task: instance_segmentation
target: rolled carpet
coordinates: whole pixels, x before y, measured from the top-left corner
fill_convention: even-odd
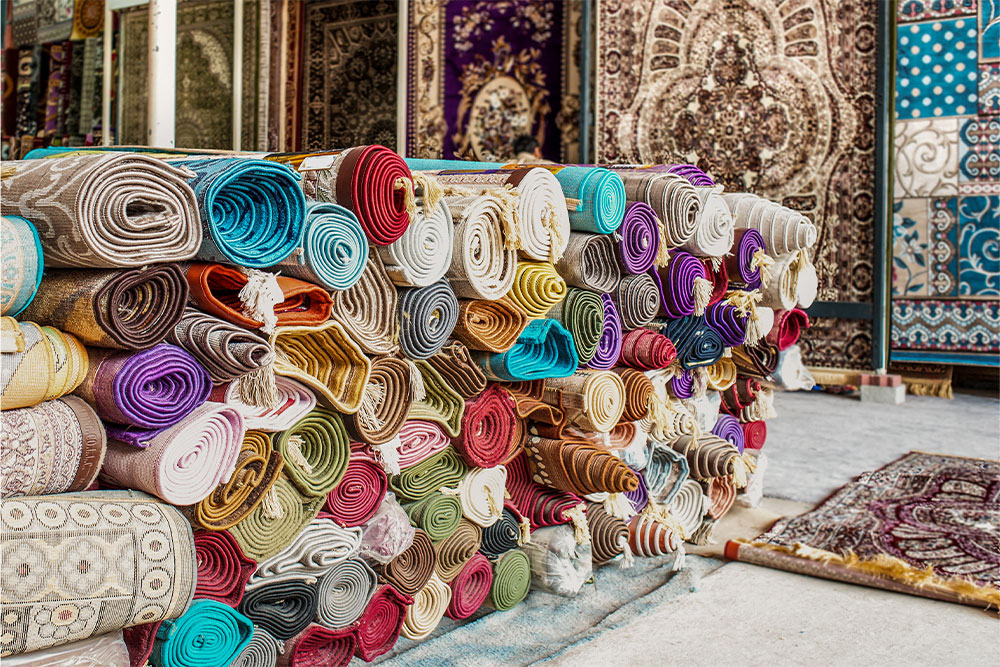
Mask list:
[[[544,379],[530,381],[506,383],[503,386],[511,395],[515,402],[516,411],[522,422],[529,420],[540,423],[560,426],[564,423],[565,415],[558,407],[548,405],[542,401],[545,384]]]
[[[683,482],[689,477],[689,466],[685,456],[668,446],[653,441],[649,451],[649,458],[643,473],[649,496],[653,501],[668,506],[679,491]]]
[[[544,486],[533,481],[527,455],[523,454],[516,457],[506,465],[508,476],[507,489],[515,506],[520,514],[528,519],[532,528],[569,523],[573,523],[578,533],[586,529],[583,500],[575,494]]]
[[[476,553],[466,564],[459,573],[449,584],[451,591],[451,599],[446,613],[450,618],[458,620],[469,617],[483,604],[490,592],[493,580],[493,569],[489,560],[481,553]]]
[[[500,517],[495,523],[483,529],[480,553],[490,559],[495,559],[506,552],[519,546],[524,538],[522,531],[528,529],[524,521],[512,504],[505,504]]]
[[[628,274],[643,274],[652,267],[660,249],[659,224],[656,213],[648,204],[642,201],[633,201],[626,207],[621,225],[618,230],[618,234],[622,239],[615,244],[617,260],[622,272]]]
[[[700,211],[700,201],[697,195],[697,190],[684,177],[669,173],[660,173],[640,170],[617,170],[624,183],[628,201],[642,201],[650,205],[656,213],[661,223],[660,230],[660,247],[680,247],[694,235],[697,228]]]
[[[730,251],[734,241],[734,221],[728,206],[720,194],[722,186],[711,186],[707,187],[695,187],[700,204],[700,212],[694,233],[681,248],[700,256],[707,257],[721,257]]]
[[[546,380],[544,399],[547,404],[559,406],[565,413],[568,419],[585,430],[605,433],[610,431],[620,419],[624,408],[624,386],[619,376],[608,371],[580,370],[570,376],[562,378],[552,377]]]
[[[399,593],[390,585],[383,585],[378,587],[363,615],[359,618],[355,633],[357,641],[355,655],[368,663],[391,649],[397,641],[406,613],[406,607],[413,602],[412,598]]]
[[[172,164],[190,169],[196,174],[191,183],[196,195],[203,231],[202,242],[196,256],[203,261],[228,263],[251,268],[263,268],[277,264],[290,255],[301,244],[306,212],[306,202],[299,184],[301,176],[289,167],[258,159],[213,157],[172,160]]]
[[[328,493],[324,509],[332,520],[342,526],[360,526],[373,516],[380,506],[388,487],[388,479],[382,467],[374,460],[357,452],[352,452],[345,474],[335,488]]]
[[[750,324],[747,317],[740,314],[736,307],[724,302],[720,302],[708,307],[705,312],[705,323],[720,335],[726,347],[736,347],[744,344]]]
[[[456,487],[467,472],[467,467],[454,448],[450,447],[417,464],[404,469],[401,474],[392,476],[389,481],[391,490],[402,500],[413,501],[420,501],[444,486]]]
[[[276,376],[275,381],[277,399],[273,406],[251,406],[240,399],[240,382],[224,382],[213,386],[207,400],[224,403],[240,412],[248,429],[266,432],[280,432],[288,429],[316,407],[316,398],[312,391],[302,384],[288,377]]]
[[[432,575],[427,582],[413,598],[413,603],[406,609],[406,618],[403,622],[403,627],[400,634],[408,639],[419,641],[428,637],[440,623],[451,602],[451,588],[436,575]]]
[[[191,298],[200,310],[247,329],[261,329],[268,333],[272,332],[275,326],[318,326],[330,318],[333,302],[328,292],[317,285],[283,275],[276,275],[251,269],[200,262],[189,264],[185,274],[189,285]]]
[[[620,419],[629,422],[633,422],[645,419],[649,411],[649,401],[654,391],[652,383],[642,372],[629,368],[617,368],[613,370],[622,381],[624,389],[623,413]]]
[[[134,152],[73,153],[56,159],[42,159],[7,163],[2,184],[2,213],[23,216],[37,225],[46,268],[95,268],[138,267],[156,263],[180,261],[193,257],[203,242],[195,193],[187,182],[195,175],[189,169]]]
[[[713,305],[723,300],[729,290],[729,278],[725,262],[712,265],[717,258],[703,258],[702,261],[708,275],[708,279],[712,284],[711,293],[708,302],[708,306]]]
[[[156,634],[163,621],[155,621],[122,629],[122,637],[128,653],[128,664],[132,667],[143,667],[150,664],[149,660],[152,653],[156,638]]]
[[[335,630],[349,628],[364,612],[376,590],[377,576],[362,558],[352,557],[336,564],[320,577],[318,584],[318,605],[315,621],[323,626]]]
[[[619,361],[623,365],[642,371],[661,369],[667,368],[677,357],[677,351],[672,341],[664,335],[647,329],[635,329],[627,333],[623,339]]]
[[[702,313],[710,298],[712,286],[708,279],[708,273],[703,263],[693,255],[684,251],[674,250],[669,255],[670,259],[666,267],[651,271],[650,274],[659,285],[663,309],[671,319]]]
[[[167,336],[167,341],[186,350],[205,368],[214,383],[222,383],[239,379],[251,374],[259,375],[274,362],[274,351],[266,339],[245,329],[192,308],[187,308],[180,320]],[[247,386],[241,381],[233,383],[235,394],[246,403],[252,398]]]
[[[516,279],[508,295],[530,318],[540,318],[545,316],[554,306],[565,298],[567,288],[564,280],[550,263],[521,261],[518,265],[516,273]]]
[[[151,436],[145,448],[138,448],[120,441],[110,440],[101,472],[102,478],[118,486],[146,491],[174,505],[190,505],[205,499],[219,484],[231,478],[241,447],[245,432],[242,417],[233,409],[213,403],[205,403],[193,411],[182,421]]]
[[[465,344],[458,341],[451,341],[439,352],[431,357],[427,361],[439,374],[445,382],[457,392],[463,399],[468,400],[482,394],[488,383],[482,370],[476,363]]]
[[[16,614],[19,622],[10,626],[0,653],[4,657],[43,649],[136,625],[146,624],[180,616],[188,606],[195,589],[196,567],[195,550],[190,527],[178,510],[136,491],[94,491],[5,500],[0,521],[0,535],[5,549],[0,571],[4,585],[4,614]],[[93,610],[90,621],[66,634],[52,632],[51,616],[63,609]],[[106,608],[114,604],[120,613],[110,616],[98,615],[96,607]],[[61,571],[80,573],[70,579],[71,586],[62,583]],[[122,588],[116,581],[149,583]],[[43,536],[44,548],[38,547],[39,536]],[[52,591],[61,591],[53,601]]]
[[[297,278],[330,290],[346,290],[356,283],[364,270],[369,251],[369,244],[357,218],[350,210],[333,203],[313,202],[307,203],[303,237],[299,247],[283,260],[271,267],[272,271]]]
[[[568,284],[575,287],[588,289],[603,293],[611,292],[622,277],[615,256],[615,244],[609,235],[572,232],[564,255],[555,265],[556,269]]]
[[[353,628],[347,628],[335,631],[318,625],[312,624],[287,641],[277,658],[276,667],[346,667],[353,658],[357,642]]]
[[[800,251],[800,260],[796,282],[797,306],[803,309],[808,309],[815,301],[818,295],[818,277],[816,268],[805,251]]]
[[[213,600],[195,600],[179,619],[164,621],[157,631],[156,640],[149,661],[155,667],[223,667],[229,665],[250,643],[254,630],[252,620],[224,604]]]
[[[5,250],[0,265],[0,315],[17,316],[33,299],[41,282],[44,265],[43,252],[37,231],[32,223],[22,217],[14,215],[4,215],[0,221],[0,243]]]
[[[546,592],[567,597],[571,597],[577,594],[587,580],[591,579],[593,572],[591,540],[582,541],[575,538],[573,530],[566,526],[553,526],[535,531],[530,542],[522,548],[530,559],[531,587]]]
[[[664,170],[683,177],[689,181],[693,186],[714,186],[715,182],[703,171],[694,165],[682,164],[676,164],[674,165],[657,165],[652,168],[655,170]]]
[[[811,265],[808,259],[808,254],[803,250],[776,257],[774,264],[770,269],[771,280],[761,289],[762,299],[759,305],[775,309],[791,310],[797,305],[799,294],[799,277],[803,270],[807,270]]]
[[[775,312],[775,322],[772,328],[767,334],[766,339],[769,344],[776,346],[779,351],[785,350],[797,343],[803,330],[809,327],[808,315],[802,309],[794,308],[790,310],[779,310]]]
[[[729,442],[742,454],[744,450],[745,442],[745,436],[743,428],[738,419],[728,414],[721,414],[712,429],[712,433],[720,438]]]
[[[515,273],[518,263],[514,239],[508,230],[514,223],[509,220],[511,212],[505,209],[502,199],[491,195],[477,196],[449,197],[445,199],[455,222],[452,257],[446,275],[456,295],[462,298],[495,300],[509,292],[515,281]]]
[[[285,463],[284,472],[288,479],[296,485],[304,496],[326,496],[339,484],[347,469],[351,454],[350,443],[340,415],[324,408],[316,408],[291,428],[275,436],[274,449],[282,454]]]
[[[603,309],[603,323],[602,334],[594,354],[586,364],[588,368],[600,370],[608,370],[617,364],[621,355],[622,345],[622,323],[612,298],[607,294],[601,294]]]
[[[760,450],[763,446],[766,440],[766,422],[762,420],[752,421],[743,423],[742,426],[744,433],[744,441],[746,449]]]
[[[706,515],[712,519],[720,519],[728,513],[733,506],[737,495],[737,489],[731,477],[714,477],[709,480],[706,494],[708,498],[708,506],[706,510]]]
[[[454,437],[458,436],[465,407],[465,403],[462,398],[427,361],[420,360],[415,363],[421,375],[425,392],[424,398],[411,404],[407,419],[429,420],[440,424],[450,436]]]
[[[231,663],[232,667],[274,667],[280,652],[285,646],[262,628],[255,628],[250,642]]]
[[[306,628],[315,616],[317,607],[317,590],[314,579],[303,575],[289,575],[269,581],[265,579],[259,583],[248,588],[239,607],[240,612],[277,639],[286,641]]]
[[[777,370],[780,358],[779,349],[775,346],[763,341],[754,346],[744,346],[733,348],[732,358],[737,372],[741,375],[747,375],[762,379],[769,377]]]
[[[677,551],[682,546],[681,538],[677,533],[661,523],[644,514],[640,514],[632,518],[628,526],[628,546],[635,555],[642,557],[653,557],[667,555]]]
[[[420,501],[402,506],[410,518],[411,524],[425,532],[432,542],[437,543],[451,535],[459,525],[462,517],[462,505],[457,495],[447,495],[436,491]]]
[[[148,432],[166,428],[179,422],[207,400],[211,384],[210,376],[191,354],[179,347],[168,344],[160,344],[146,350],[130,352],[93,348],[87,352],[91,362],[85,379],[75,393],[88,402],[103,420],[137,428]],[[128,428],[128,433],[116,434],[117,438],[138,446],[145,446],[141,435]]]
[[[433,575],[437,564],[437,556],[434,545],[427,533],[417,528],[414,534],[413,541],[409,547],[386,564],[377,564],[373,567],[380,580],[391,585],[399,592],[409,596],[415,596],[427,583]]]
[[[268,159],[292,166],[303,176],[302,188],[309,197],[319,201],[339,203],[356,214],[365,233],[371,242],[377,245],[387,245],[397,240],[409,226],[411,217],[413,186],[411,173],[400,155],[381,145],[365,145],[347,149],[312,153],[271,154]]]
[[[326,519],[314,518],[295,537],[293,541],[276,554],[260,562],[248,585],[251,588],[292,575],[316,578],[332,567],[357,553],[362,539],[362,531],[358,528],[344,528]]]
[[[605,311],[602,296],[588,290],[569,288],[565,299],[555,306],[549,313],[549,317],[558,320],[571,334],[576,352],[580,363],[588,363],[595,355],[604,333]]]
[[[682,485],[671,506],[671,513],[677,520],[682,531],[682,538],[687,539],[692,538],[700,525],[708,504],[708,499],[704,494],[702,484],[692,479],[688,479]]]
[[[283,476],[279,476],[260,504],[229,530],[247,556],[259,562],[276,555],[292,543],[308,524],[315,518],[321,507],[324,499],[320,497],[305,497],[301,495],[296,486]]]
[[[528,318],[524,311],[506,296],[494,301],[478,300],[461,300],[459,304],[458,317],[453,334],[471,349],[493,352],[505,352],[513,346],[528,323]]]
[[[637,475],[623,462],[611,453],[586,444],[572,444],[552,439],[530,436],[526,444],[526,451],[534,482],[581,496],[596,493],[621,493],[635,490],[638,485]]]
[[[481,544],[481,527],[463,518],[454,532],[446,538],[435,545],[435,550],[437,554],[437,561],[434,572],[445,582],[449,582],[456,578],[465,565],[477,552]]]
[[[79,397],[67,396],[30,407],[3,410],[0,414],[0,456],[3,462],[3,475],[0,481],[0,497],[33,496],[82,491],[95,481],[105,459],[107,443],[104,427],[95,412]]]
[[[761,288],[762,280],[762,270],[765,270],[766,254],[766,249],[763,238],[757,229],[747,228],[735,229],[734,242],[729,255],[725,259],[726,271],[732,281],[742,285],[749,290]]]
[[[626,193],[621,177],[616,173],[602,167],[586,166],[566,166],[552,168],[570,206],[569,217],[571,229],[601,234],[609,234],[617,230],[621,224],[626,205]]]
[[[442,279],[451,265],[454,241],[454,225],[450,210],[444,200],[429,211],[425,211],[422,202],[418,201],[417,212],[412,216],[410,225],[398,240],[388,245],[375,248],[384,263],[388,275],[398,287],[425,287]]]
[[[515,404],[509,393],[496,384],[491,384],[475,401],[466,401],[459,436],[453,439],[453,444],[465,463],[472,467],[491,468],[505,460],[509,454],[516,430],[516,421]]]
[[[395,438],[406,419],[412,402],[411,366],[402,360],[392,357],[380,357],[373,360],[371,366],[371,373],[358,411],[353,415],[348,415],[344,423],[351,438],[373,445],[384,444]]]
[[[719,333],[707,324],[704,317],[692,316],[687,316],[679,319],[670,320],[664,332],[673,343],[677,352],[677,358],[683,368],[687,369],[712,365],[722,358],[726,346]]]
[[[500,557],[492,564],[493,576],[489,594],[489,602],[497,611],[507,611],[518,605],[527,597],[532,581],[532,572],[531,563],[527,555],[519,549],[515,549],[508,552]]]
[[[18,322],[11,317],[5,316],[0,319],[0,335],[3,341],[0,350],[0,399],[4,410],[34,406],[42,402],[58,398],[74,391],[86,378],[89,366],[87,351],[74,336],[63,333],[51,327],[43,327],[31,322]]]
[[[377,254],[370,253],[363,272],[357,282],[351,288],[333,293],[333,305],[332,318],[341,324],[349,335],[366,353],[382,355],[394,354],[398,351],[399,323],[397,315],[398,303],[397,290],[389,278],[382,263]]]
[[[598,564],[605,563],[623,554],[629,546],[629,527],[622,519],[608,514],[603,505],[599,503],[588,503],[587,510],[587,518],[591,539],[593,563]]]
[[[622,320],[623,328],[627,330],[640,328],[650,323],[656,316],[660,309],[661,296],[657,282],[649,274],[625,275],[612,294]]]
[[[124,270],[71,270],[46,272],[35,298],[20,315],[21,320],[42,322],[75,336],[86,345],[119,349],[142,349],[163,341],[181,319],[188,294],[188,286],[180,269],[174,265],[155,265],[147,268]]]
[[[215,531],[228,529],[239,522],[258,507],[281,473],[284,463],[281,454],[273,450],[270,438],[266,433],[248,430],[245,434],[237,457],[233,473],[228,480],[220,484],[205,498],[188,509],[187,514],[195,526]]]
[[[738,417],[742,409],[752,405],[761,389],[761,384],[757,379],[740,374],[737,378],[737,380],[731,388],[721,393],[721,411]]]
[[[669,393],[675,398],[683,400],[693,398],[695,393],[695,379],[693,373],[688,370],[683,370],[672,377],[668,386]]]
[[[276,353],[274,368],[276,373],[301,381],[315,391],[320,399],[337,411],[349,414],[357,412],[360,407],[371,370],[371,362],[338,322],[330,321],[320,327],[278,327],[269,340]]]
[[[723,357],[714,364],[706,367],[707,375],[707,384],[708,388],[714,391],[724,391],[735,383],[737,376],[737,371],[736,366],[731,358]]]
[[[501,465],[484,469],[475,467],[469,471],[459,484],[457,491],[464,517],[470,521],[483,528],[493,525],[501,516],[507,475],[505,467]],[[442,489],[442,492],[449,493],[448,489]]]
[[[516,221],[516,236],[520,253],[529,259],[554,262],[559,259],[566,247],[570,226],[565,200],[559,182],[549,169],[506,164],[502,170],[494,163],[457,160],[433,160],[407,159],[411,169],[431,170],[437,180],[444,185],[476,193],[488,193],[507,190],[517,195],[511,206],[511,218]]]
[[[399,432],[400,445],[398,449],[400,468],[404,470],[422,462],[446,449],[451,443],[449,436],[445,433],[440,425],[432,421],[418,420],[407,420]]]
[[[818,235],[817,227],[800,213],[775,202],[747,193],[730,193],[723,196],[732,213],[737,228],[754,228],[760,232],[764,245],[772,256],[781,255],[801,249],[811,248],[816,242]]]
[[[635,475],[638,480],[638,484],[633,490],[625,492],[624,495],[632,505],[634,512],[639,513],[643,511],[649,502],[649,495],[648,486],[642,472],[635,472]]]
[[[440,351],[455,328],[459,315],[459,302],[447,280],[441,280],[429,286],[418,288],[404,288],[399,290],[400,347],[404,355],[411,359],[426,359]]]
[[[686,457],[688,461],[691,478],[697,480],[707,480],[713,477],[734,474],[740,455],[736,447],[729,442],[713,434],[705,434],[696,439],[692,436],[683,436],[670,446]]]
[[[572,334],[554,319],[537,319],[531,321],[522,333],[517,342],[508,352],[496,354],[478,353],[474,355],[477,361],[488,377],[497,380],[512,382],[555,377],[564,377],[572,374],[576,369],[578,361]]]
[[[246,557],[233,537],[225,531],[195,531],[193,536],[196,553],[197,567],[197,583],[194,595],[194,599],[212,599],[235,608],[242,600],[247,582],[256,568],[256,562]]]

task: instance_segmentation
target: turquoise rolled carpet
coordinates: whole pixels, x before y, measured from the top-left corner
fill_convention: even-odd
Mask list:
[[[569,213],[570,225],[573,230],[605,234],[612,233],[618,229],[624,217],[626,203],[626,194],[623,181],[619,175],[605,168],[584,166],[567,166],[554,172],[566,198],[576,200],[580,203],[575,207],[570,206]]]
[[[154,667],[224,667],[230,665],[251,641],[254,632],[252,623],[247,617],[228,606],[214,600],[200,599],[194,601],[183,615],[177,619],[164,621],[158,629],[155,644],[149,660]]]
[[[197,258],[205,261],[228,263],[251,268],[266,268],[279,263],[301,246],[306,214],[306,200],[299,185],[300,175],[290,167],[270,161],[241,158],[186,158],[171,160],[171,164],[189,168],[197,174],[191,183],[197,198],[203,230],[203,239]]]
[[[0,271],[2,275],[2,287],[0,287],[0,315],[17,316],[33,299],[41,282],[43,270],[43,252],[37,231],[31,222],[22,217],[14,215],[5,215],[0,224],[0,245],[2,252]]]
[[[513,347],[505,353],[492,353],[478,352],[474,353],[477,362],[489,379],[505,381],[517,381],[567,377],[573,374],[579,362],[572,334],[555,319],[533,319],[521,334]]]
[[[309,202],[307,206],[302,245],[294,253],[274,266],[273,270],[322,286],[330,290],[345,290],[356,284],[364,270],[369,248],[369,244],[359,221],[353,212],[340,205],[331,203]]]

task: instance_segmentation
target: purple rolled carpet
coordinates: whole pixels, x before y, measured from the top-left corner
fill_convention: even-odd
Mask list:
[[[607,370],[617,365],[621,353],[623,336],[621,320],[612,298],[607,294],[601,294],[604,315],[602,335],[599,340],[595,354],[586,365],[589,368],[600,370]]]
[[[685,164],[674,164],[672,165],[665,165],[667,171],[683,177],[687,179],[691,185],[701,187],[705,186],[710,187],[715,185],[714,180],[707,175],[704,171],[693,165]]]
[[[737,448],[740,454],[743,453],[745,445],[745,433],[742,424],[736,417],[726,414],[720,414],[717,421],[712,430],[712,433],[722,439],[728,441]]]
[[[650,274],[658,284],[660,290],[663,308],[669,317],[678,318],[694,314],[696,310],[696,280],[700,278],[703,282],[706,292],[703,304],[707,304],[711,294],[711,284],[708,279],[708,274],[703,263],[695,256],[683,251],[672,250],[669,264],[664,268],[651,270]]]
[[[634,508],[636,513],[641,513],[648,503],[648,486],[642,473],[638,471],[633,470],[639,481],[638,487],[632,491],[628,491],[624,493],[625,497],[630,501]]]
[[[135,352],[96,348],[88,348],[90,362],[87,376],[75,393],[88,402],[102,419],[108,422],[108,432],[112,438],[141,447],[156,432],[176,424],[205,402],[212,386],[208,373],[191,354],[179,347],[168,344],[160,344],[145,350]]]
[[[736,307],[730,304],[720,302],[707,307],[705,314],[706,324],[718,333],[727,347],[736,347],[744,344],[748,325],[747,317],[739,313]]]
[[[735,283],[742,283],[748,291],[761,287],[761,271],[760,266],[753,266],[754,255],[760,251],[766,251],[765,244],[762,236],[757,229],[749,228],[735,229],[734,244],[730,255],[726,257],[725,262],[726,270],[731,280]]]
[[[690,370],[685,370],[671,378],[670,385],[670,390],[673,396],[679,399],[689,399],[693,397],[695,388],[694,375]]]
[[[618,232],[621,239],[616,246],[616,254],[622,271],[629,274],[642,274],[651,268],[659,251],[660,240],[657,216],[653,208],[644,202],[633,202],[626,208],[624,217]]]

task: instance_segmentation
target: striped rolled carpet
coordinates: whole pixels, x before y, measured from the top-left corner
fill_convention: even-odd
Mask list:
[[[42,327],[32,322],[18,322],[11,317],[5,316],[0,319],[0,333],[3,343],[0,349],[0,399],[5,410],[33,406],[42,402],[58,398],[74,391],[87,377],[89,365],[87,351],[76,338],[51,327]]]
[[[19,215],[4,216],[0,220],[0,242],[4,249],[0,274],[0,315],[16,316],[31,302],[41,282],[44,264],[43,259],[43,252],[37,231],[32,223]]]

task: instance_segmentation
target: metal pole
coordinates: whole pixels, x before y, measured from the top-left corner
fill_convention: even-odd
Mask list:
[[[233,0],[234,9],[233,16],[234,23],[233,28],[232,109],[232,133],[233,151],[241,151],[242,125],[243,77],[243,39],[244,17],[244,0]]]
[[[590,0],[583,0],[582,15],[581,37],[580,88],[580,162],[587,163],[591,161],[590,138],[591,108],[591,35],[592,5]]]
[[[890,303],[889,286],[891,282],[891,205],[893,189],[892,143],[894,139],[893,131],[895,64],[895,3],[878,3],[878,26],[876,84],[875,200],[874,204],[873,255],[872,364],[874,371],[885,372],[889,365]]]
[[[113,12],[110,6],[105,4],[104,10],[102,84],[102,146],[111,146],[111,101],[112,79],[112,54]]]
[[[404,157],[415,157],[408,154],[407,128],[408,96],[409,75],[407,54],[408,42],[408,2],[400,2],[398,6],[399,10],[397,28],[397,89],[396,93],[397,105],[397,114],[396,151]]]
[[[147,117],[148,121],[147,138],[147,145],[162,147],[174,147],[175,143],[176,71],[176,50],[177,28],[176,24],[177,0],[149,0],[149,40]]]

